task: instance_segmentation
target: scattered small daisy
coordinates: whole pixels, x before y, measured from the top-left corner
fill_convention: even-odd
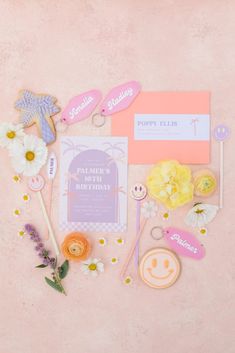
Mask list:
[[[5,123],[0,124],[0,146],[5,147],[9,147],[22,141],[25,135],[23,128],[23,124],[17,124],[9,123],[3,122]]]
[[[169,212],[164,212],[162,216],[163,221],[164,220],[168,220],[170,216]]]
[[[119,245],[124,245],[125,242],[124,239],[120,238],[116,238],[115,242]]]
[[[21,180],[20,176],[17,174],[13,176],[12,179],[15,183],[19,183]]]
[[[125,278],[123,282],[125,285],[129,285],[133,282],[132,277],[128,276],[126,277]]]
[[[205,236],[206,234],[207,236],[207,228],[203,227],[199,229],[199,232],[200,234]]]
[[[30,200],[30,195],[26,193],[25,192],[22,196],[23,201],[25,202],[29,202]]]
[[[82,272],[86,275],[90,274],[94,277],[96,277],[99,273],[104,272],[104,265],[101,261],[100,259],[91,259],[91,258],[87,260],[83,262],[82,261],[82,266],[81,268]]]
[[[99,237],[98,242],[100,246],[104,246],[108,243],[107,242],[105,238],[100,238]]]
[[[21,213],[20,209],[14,209],[13,212],[14,216],[18,217],[22,214]]]
[[[142,213],[143,217],[148,218],[152,218],[156,216],[157,214],[158,207],[157,206],[155,202],[153,201],[148,201],[144,202],[141,208],[141,215]]]
[[[112,262],[110,263],[114,265],[118,263],[118,258],[116,257],[112,257],[110,262]]]
[[[18,236],[22,238],[23,237],[24,237],[26,233],[24,233],[26,232],[22,229],[18,231]]]

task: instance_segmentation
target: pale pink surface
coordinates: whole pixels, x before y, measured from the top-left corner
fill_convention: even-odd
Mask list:
[[[234,139],[233,134],[225,146],[225,207],[209,227],[209,237],[201,238],[206,248],[206,258],[200,261],[182,258],[182,275],[174,286],[165,290],[152,290],[137,280],[133,264],[130,271],[135,280],[132,287],[123,287],[118,278],[120,263],[112,268],[108,263],[108,258],[114,255],[123,260],[135,235],[135,200],[129,200],[129,234],[124,234],[127,244],[123,247],[117,247],[114,242],[115,235],[107,235],[110,244],[102,249],[95,245],[94,254],[103,258],[107,265],[105,273],[96,279],[82,276],[78,265],[72,264],[70,272],[64,283],[69,296],[62,296],[45,285],[43,277],[46,271],[33,269],[38,262],[32,244],[27,238],[19,239],[16,232],[25,221],[32,221],[42,233],[46,230],[35,194],[28,206],[23,206],[20,196],[26,189],[25,181],[20,184],[14,184],[11,179],[13,172],[10,167],[6,151],[0,150],[0,186],[1,194],[0,203],[1,255],[0,259],[1,291],[0,353],[111,353],[154,353],[158,352],[177,353],[233,353],[235,349],[234,311],[235,277],[234,198],[235,186],[234,163]],[[140,81],[145,91],[202,90],[212,91],[212,126],[223,122],[234,129],[235,55],[235,2],[231,0],[162,0],[124,0],[85,1],[0,0],[0,56],[1,120],[17,121],[18,114],[14,109],[13,104],[20,89],[27,88],[37,92],[45,92],[56,96],[61,107],[65,106],[71,97],[94,88],[100,88],[104,94],[112,87],[132,79]],[[110,121],[101,129],[93,128],[89,119],[71,127],[67,133],[81,135],[108,135],[110,131]],[[143,181],[150,167],[130,166],[129,171],[129,185],[138,181]],[[58,238],[61,242],[64,235],[57,230],[59,180],[57,175],[53,197],[53,220]],[[166,224],[184,228],[182,220],[188,207],[171,214],[171,220]],[[154,245],[148,235],[149,223],[141,243],[141,254]],[[218,144],[213,142],[211,167],[218,173]],[[22,208],[22,216],[16,220],[11,214],[14,207]],[[218,193],[208,201],[218,202]],[[52,147],[58,149],[58,143]]]

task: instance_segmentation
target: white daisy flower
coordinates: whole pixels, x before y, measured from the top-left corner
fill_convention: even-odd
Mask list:
[[[124,278],[123,282],[125,285],[129,285],[132,284],[133,280],[131,276],[128,276]]]
[[[94,259],[90,258],[82,263],[81,271],[82,269],[82,271],[85,275],[90,274],[95,277],[99,274],[99,273],[104,272],[104,265],[101,261],[100,259]]]
[[[195,227],[201,228],[203,227],[214,219],[219,209],[219,207],[215,205],[206,204],[200,203],[196,204],[195,204],[193,208],[188,212],[185,218],[185,223],[190,226]]]
[[[116,238],[115,240],[116,244],[120,245],[124,245],[125,242],[123,238],[119,237],[121,238]]]
[[[105,246],[107,243],[106,239],[102,237],[103,238],[99,238],[98,241],[98,242],[100,246]]]
[[[118,258],[116,257],[112,257],[110,261],[112,265],[114,265],[118,263]]]
[[[0,124],[0,146],[4,147],[8,147],[16,143],[21,143],[25,134],[23,130],[23,124],[16,124],[4,122],[5,123]]]
[[[146,218],[152,218],[156,216],[157,214],[158,207],[157,206],[155,202],[153,201],[148,201],[144,202],[141,208],[141,214]]]
[[[33,135],[26,135],[23,140],[23,144],[15,143],[10,149],[10,154],[12,157],[12,163],[13,167],[17,173],[22,173],[27,176],[33,176],[39,173],[42,166],[46,163],[47,157],[47,148],[45,142],[41,139]]]

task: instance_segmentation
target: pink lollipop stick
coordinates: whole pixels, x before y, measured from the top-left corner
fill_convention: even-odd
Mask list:
[[[140,227],[140,229],[138,235],[136,236],[132,245],[129,253],[125,262],[123,266],[120,275],[122,279],[125,275],[128,268],[130,262],[132,258],[135,251],[136,246],[138,243],[142,235],[144,229],[147,222],[147,218],[145,218],[142,223]]]

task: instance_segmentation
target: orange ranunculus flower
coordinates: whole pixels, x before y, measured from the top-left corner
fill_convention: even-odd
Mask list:
[[[63,254],[66,259],[73,261],[78,261],[85,260],[88,256],[90,252],[91,248],[91,246],[89,242],[83,234],[78,232],[74,232],[69,234],[65,237],[63,244],[62,242],[61,249]]]

